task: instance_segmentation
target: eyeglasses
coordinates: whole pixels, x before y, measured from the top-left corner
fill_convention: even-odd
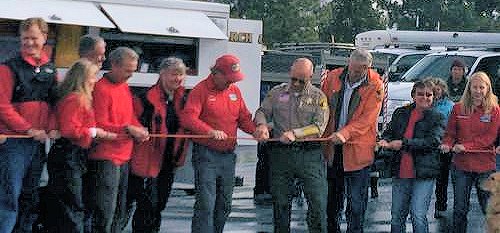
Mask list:
[[[291,82],[293,83],[294,82],[298,82],[298,83],[303,85],[304,84],[307,82],[305,80],[294,77],[291,77]]]
[[[416,92],[416,96],[420,96],[431,97],[435,94],[428,92]]]

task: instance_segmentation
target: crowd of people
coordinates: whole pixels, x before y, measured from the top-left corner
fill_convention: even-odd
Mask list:
[[[238,57],[228,54],[218,57],[208,76],[189,91],[183,86],[187,68],[181,59],[174,57],[165,58],[160,65],[157,83],[142,93],[132,93],[127,81],[137,69],[139,56],[132,48],[119,47],[109,53],[110,70],[100,78],[98,74],[106,57],[106,42],[98,36],[86,35],[81,38],[79,52],[81,58],[74,62],[64,76],[60,77],[43,48],[47,40],[48,26],[41,18],[29,18],[20,24],[21,53],[0,66],[0,157],[0,233],[32,232],[34,223],[38,218],[38,188],[42,164],[46,159],[43,145],[47,139],[55,140],[47,159],[51,208],[50,216],[42,211],[45,232],[84,233],[121,233],[131,217],[133,233],[161,232],[161,212],[165,209],[172,186],[176,168],[183,165],[188,147],[187,138],[174,136],[190,134],[195,184],[195,201],[191,232],[221,232],[230,213],[236,160],[235,150],[237,128],[252,135],[257,141],[267,141],[271,181],[269,185],[273,206],[274,232],[290,232],[292,190],[288,187],[293,179],[300,178],[308,205],[307,220],[310,232],[340,232],[341,213],[345,210],[348,232],[362,232],[368,200],[369,175],[377,147],[387,152],[393,181],[391,233],[406,232],[406,218],[410,215],[414,233],[429,233],[427,216],[434,187],[437,202],[434,217],[439,218],[447,208],[447,190],[449,170],[452,174],[453,194],[453,228],[455,232],[466,232],[471,189],[475,185],[483,213],[487,206],[489,193],[480,188],[480,183],[496,170],[496,154],[500,153],[499,141],[500,109],[487,73],[478,72],[465,79],[465,64],[458,60],[452,64],[449,82],[430,77],[415,83],[411,92],[413,103],[396,109],[388,126],[377,142],[377,123],[384,97],[383,83],[379,75],[370,68],[373,58],[367,50],[355,49],[349,57],[348,66],[330,71],[318,89],[312,83],[314,65],[308,58],[298,58],[290,67],[290,81],[277,86],[270,90],[253,118],[236,83],[245,78]]]

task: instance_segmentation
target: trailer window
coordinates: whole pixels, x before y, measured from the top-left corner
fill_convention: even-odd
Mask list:
[[[140,57],[137,72],[146,73],[157,73],[159,70],[159,66],[162,60],[170,56],[174,56],[182,59],[188,68],[187,75],[198,75],[198,39],[190,38],[182,38],[159,36],[124,33],[119,32],[114,29],[106,29],[100,34],[105,40],[107,45],[106,52],[107,52],[106,56],[108,57],[109,52],[121,46],[125,46],[131,48],[137,52]],[[109,69],[111,68],[108,60],[103,64],[103,69]]]

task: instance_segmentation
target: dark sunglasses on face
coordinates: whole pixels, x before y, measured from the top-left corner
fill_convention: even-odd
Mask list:
[[[416,92],[416,96],[420,96],[431,97],[433,96],[433,93],[427,92]]]
[[[294,82],[299,82],[299,84],[303,84],[302,85],[306,83],[306,81],[305,80],[294,77],[291,77],[292,84]]]

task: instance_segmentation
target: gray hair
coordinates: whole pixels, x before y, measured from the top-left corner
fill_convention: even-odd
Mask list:
[[[98,43],[105,43],[104,39],[101,37],[97,35],[92,35],[89,34],[85,35],[80,38],[79,49],[79,54],[80,56],[84,56],[93,51]]]
[[[132,59],[133,60],[137,60],[139,59],[139,55],[133,50],[127,47],[118,47],[109,54],[109,60],[111,64],[122,64],[124,60]]]
[[[364,49],[359,48],[351,52],[350,57],[349,59],[351,60],[360,62],[365,63],[369,66],[371,66],[373,59],[372,55],[368,51]]]
[[[187,69],[187,68],[182,59],[175,57],[169,57],[162,60],[160,65],[159,68],[160,73],[161,73],[166,70],[175,70],[180,73],[185,74]]]
[[[449,95],[448,87],[447,82],[440,78],[430,77],[429,77],[424,80],[428,80],[430,81],[436,86],[440,87],[442,90],[442,98],[444,97],[448,97]]]

